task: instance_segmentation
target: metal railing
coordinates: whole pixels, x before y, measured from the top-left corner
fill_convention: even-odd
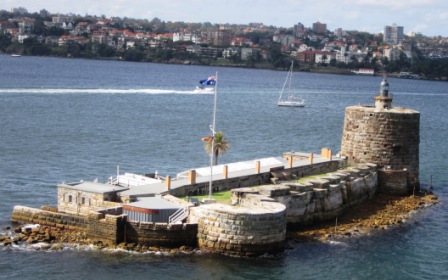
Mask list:
[[[178,209],[176,212],[169,217],[169,224],[176,223],[183,220],[184,219],[188,217],[189,213],[189,207],[185,207]]]

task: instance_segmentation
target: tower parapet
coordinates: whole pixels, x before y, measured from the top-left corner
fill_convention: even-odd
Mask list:
[[[375,106],[351,106],[346,108],[341,146],[341,155],[346,156],[349,164],[368,163],[376,163],[381,169],[379,173],[379,190],[383,190],[402,194],[409,193],[419,186],[419,154],[420,132],[420,113],[414,110],[400,107],[392,107],[392,100],[387,80],[382,80],[379,96],[375,96]]]

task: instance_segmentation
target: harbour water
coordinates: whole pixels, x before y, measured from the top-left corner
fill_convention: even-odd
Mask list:
[[[219,158],[220,163],[241,161],[280,155],[287,151],[319,152],[324,146],[338,152],[340,147],[345,107],[358,104],[372,104],[382,78],[374,77],[294,73],[293,86],[306,102],[305,108],[279,108],[276,103],[286,72],[281,71],[125,62],[34,57],[13,57],[2,55],[0,61],[0,234],[8,234],[9,219],[14,205],[37,207],[56,204],[57,183],[97,179],[104,182],[120,166],[120,172],[148,173],[157,170],[160,175],[174,175],[191,168],[207,166],[210,162],[200,139],[209,134],[213,108],[213,94],[195,94],[194,89],[199,80],[218,74],[216,131],[223,131],[232,146],[227,154]],[[389,78],[390,91],[393,95],[393,105],[415,109],[421,113],[420,178],[423,188],[427,188],[432,179],[432,186],[442,203],[415,214],[408,224],[378,234],[345,240],[339,243],[290,243],[284,254],[253,259],[240,259],[200,254],[186,255],[133,254],[117,251],[98,251],[86,248],[69,248],[55,253],[24,246],[0,248],[0,278],[43,279],[327,279],[448,279],[448,241],[445,234],[448,229],[448,208],[444,202],[448,194],[447,150],[444,146],[448,132],[448,83],[444,82]]]

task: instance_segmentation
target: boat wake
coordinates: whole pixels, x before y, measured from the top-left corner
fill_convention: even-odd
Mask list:
[[[163,89],[84,89],[72,88],[68,89],[58,88],[47,88],[43,89],[33,88],[29,88],[27,89],[0,89],[0,94],[4,93],[25,94],[143,94],[158,95],[169,94],[192,95],[209,95],[214,93],[212,92],[198,92],[194,90],[185,90]]]

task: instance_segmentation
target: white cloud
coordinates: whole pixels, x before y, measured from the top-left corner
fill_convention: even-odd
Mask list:
[[[410,27],[409,31],[415,32],[417,33],[419,32],[423,34],[424,32],[424,31],[428,30],[429,26],[425,23],[418,23],[414,25],[415,26]]]
[[[448,11],[443,11],[439,12],[436,16],[439,20],[448,21]]]
[[[395,8],[407,8],[411,7],[420,6],[435,5],[439,3],[441,4],[446,2],[443,0],[359,0],[355,2],[355,5],[361,5],[374,6],[390,8],[392,7]]]

